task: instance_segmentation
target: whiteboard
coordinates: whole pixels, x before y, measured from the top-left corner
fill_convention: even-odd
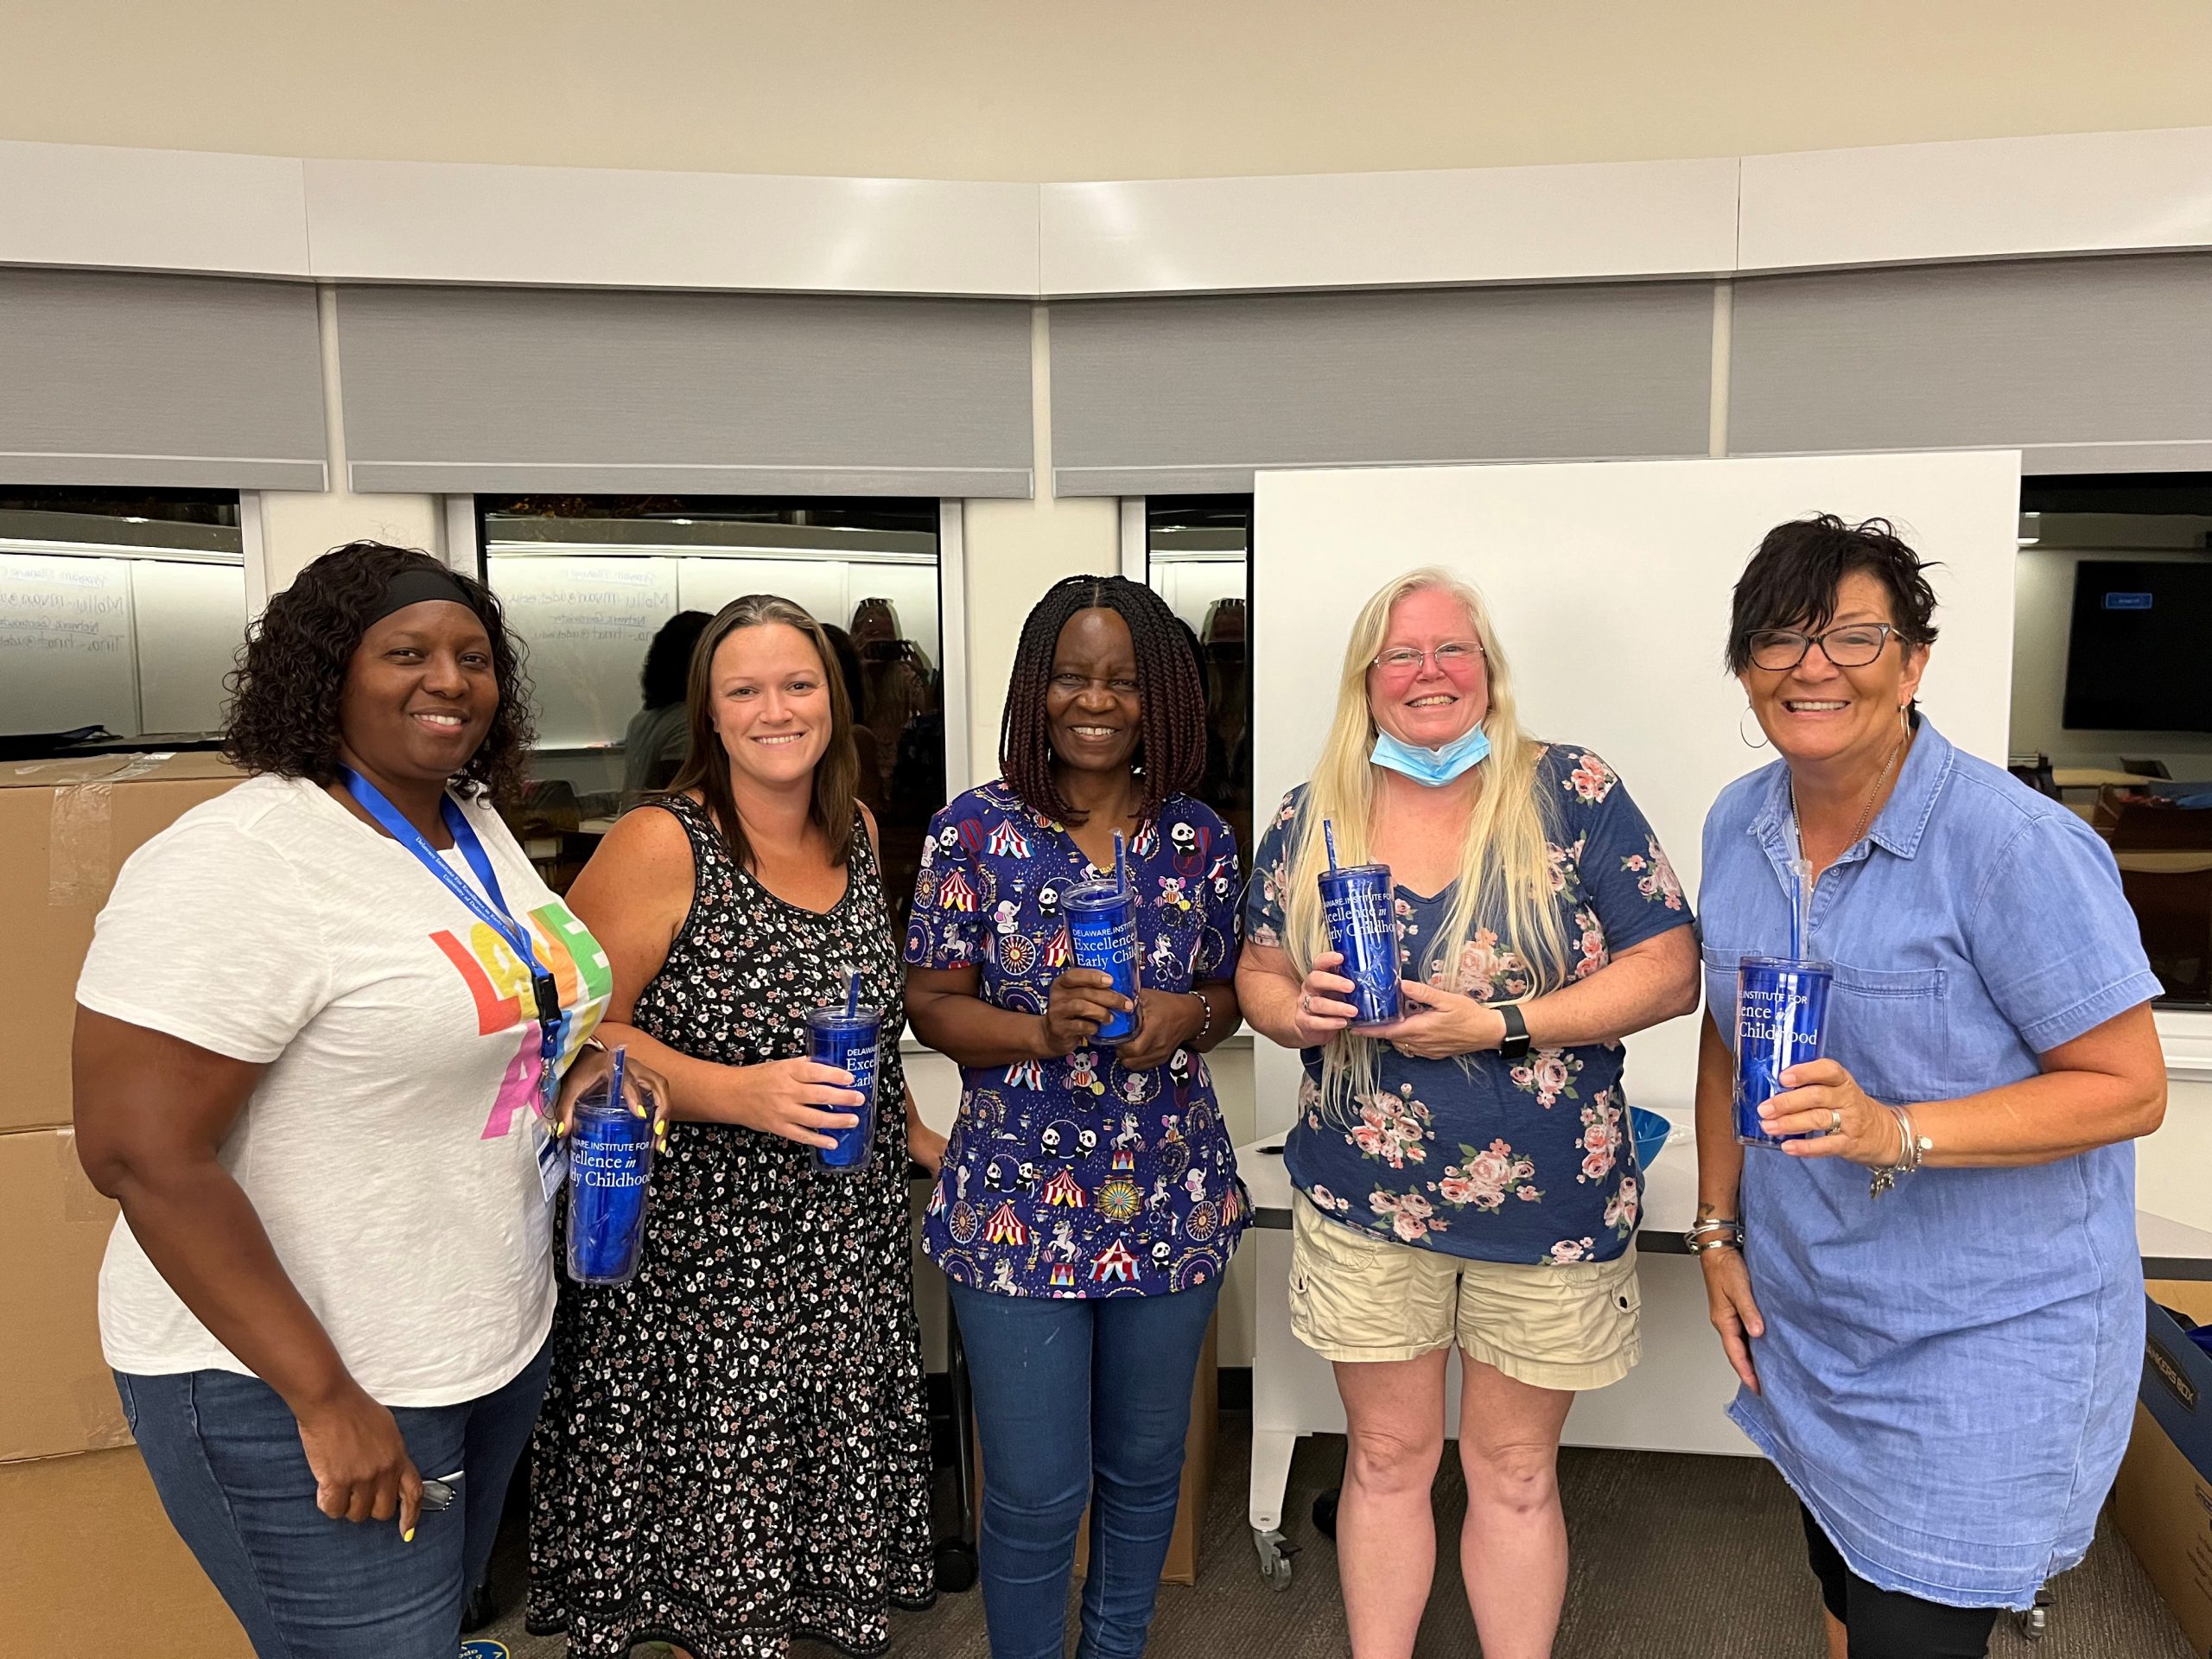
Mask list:
[[[244,569],[239,564],[141,559],[128,561],[130,571],[143,732],[148,734],[204,733],[221,728],[226,681],[245,632],[246,603]]]
[[[98,724],[121,736],[139,733],[127,560],[5,552],[0,555],[0,728],[16,734],[63,731]]]
[[[1254,594],[1255,796],[1262,814],[1309,772],[1329,722],[1349,620],[1374,590],[1406,568],[1435,563],[1461,572],[1483,591],[1514,674],[1522,726],[1536,737],[1590,747],[1618,770],[1695,898],[1703,815],[1726,783],[1773,760],[1772,749],[1747,747],[1742,734],[1758,734],[1740,688],[1722,669],[1732,587],[1765,531],[1779,522],[1827,510],[1850,520],[1886,516],[1922,556],[1936,560],[1939,638],[1920,695],[1928,715],[1962,749],[2002,765],[2007,747],[2019,480],[2018,453],[2003,452],[1261,473],[1256,479]],[[1690,1121],[1697,1024],[1691,1015],[1630,1039],[1628,1079],[1636,1103]],[[1262,1132],[1285,1128],[1294,1116],[1297,1055],[1262,1042],[1255,1058],[1255,1122]]]
[[[654,632],[679,608],[674,559],[567,556],[501,556],[491,563],[491,574],[512,631],[524,642],[537,702],[538,741],[547,747],[582,747],[617,742],[641,703],[639,675]]]

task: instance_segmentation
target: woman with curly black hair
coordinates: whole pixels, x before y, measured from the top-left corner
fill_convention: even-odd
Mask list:
[[[962,1111],[924,1227],[925,1248],[945,1274],[972,1372],[986,1478],[980,1567],[994,1659],[1058,1656],[1077,1528],[1087,1498],[1093,1511],[1081,1653],[1141,1652],[1175,1520],[1193,1375],[1221,1280],[1249,1212],[1203,1055],[1236,1027],[1236,849],[1223,820],[1190,795],[1205,763],[1205,707],[1195,653],[1162,599],[1123,577],[1076,576],[1051,588],[1024,624],[1005,709],[999,780],[960,796],[938,815],[924,851],[906,946],[908,1012],[917,1035],[963,1066]],[[1131,1000],[1103,972],[1070,966],[1069,889],[1113,870],[1118,837],[1135,897],[1141,988]],[[1114,1046],[1099,1033],[1134,1006],[1137,1030]]]
[[[526,683],[493,596],[423,553],[358,542],[321,556],[268,607],[232,675],[226,753],[251,775],[150,841],[126,863],[104,911],[78,988],[73,1091],[79,1154],[93,1183],[123,1206],[101,1274],[101,1337],[129,1420],[168,1515],[261,1653],[292,1659],[446,1659],[454,1651],[465,1593],[485,1569],[507,1483],[543,1394],[554,1298],[548,1198],[560,1176],[555,1124],[607,1064],[585,1050],[610,990],[604,954],[537,877],[490,804],[516,789],[530,728]]]

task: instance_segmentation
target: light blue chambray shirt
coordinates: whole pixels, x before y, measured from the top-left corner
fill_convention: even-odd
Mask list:
[[[1752,1349],[1764,1393],[1739,1390],[1730,1414],[1778,1467],[1858,1574],[1881,1587],[1949,1605],[2027,1607],[2044,1580],[2082,1559],[2128,1438],[2144,1338],[2143,1285],[2134,1230],[2134,1150],[2124,1143],[2032,1167],[1923,1170],[1876,1201],[1863,1166],[1745,1147],[1741,1197],[1749,1272],[1767,1330]],[[1836,964],[1824,1047],[1876,1099],[1901,1104],[1961,1097],[2037,1076],[2039,1055],[2159,995],[2109,851],[2075,813],[1951,745],[1924,721],[1891,798],[1866,836],[1821,876],[1811,910],[1807,955]],[[1786,766],[1778,761],[1729,785],[1706,819],[1700,903],[1707,1007],[1732,1044],[1740,957],[1788,954],[1790,830]]]

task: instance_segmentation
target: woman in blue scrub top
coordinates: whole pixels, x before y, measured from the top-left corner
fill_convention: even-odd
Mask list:
[[[2158,993],[2110,853],[2079,817],[1948,742],[1914,704],[1936,632],[1924,563],[1880,520],[1853,527],[1827,515],[1770,531],[1736,587],[1727,658],[1779,760],[1725,790],[1704,826],[1702,904],[1708,1008],[1698,1070],[1699,1249],[1714,1325],[1743,1385],[1730,1414],[1781,1471],[1800,1498],[1833,1659],[1924,1659],[1984,1654],[1997,1610],[2028,1608],[2043,1582],[2082,1559],[2126,1443],[2141,1360],[2145,1301],[2135,1235],[2133,1139],[2156,1129],[2164,1111],[2164,1065],[2148,1004]],[[1764,1115],[1769,1132],[1808,1136],[1779,1148],[1739,1146],[1731,1117],[1738,959],[1789,954],[1790,861],[1801,847],[1814,875],[1804,954],[1834,964],[1822,1059],[1790,1068]]]

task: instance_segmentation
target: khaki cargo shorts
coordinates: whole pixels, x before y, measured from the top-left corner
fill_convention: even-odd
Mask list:
[[[1294,1333],[1305,1344],[1333,1362],[1407,1361],[1456,1344],[1469,1357],[1531,1386],[1574,1392],[1621,1381],[1641,1356],[1635,1245],[1613,1261],[1554,1265],[1481,1262],[1403,1244],[1326,1218],[1301,1192],[1293,1197],[1294,1242],[1288,1288]]]

